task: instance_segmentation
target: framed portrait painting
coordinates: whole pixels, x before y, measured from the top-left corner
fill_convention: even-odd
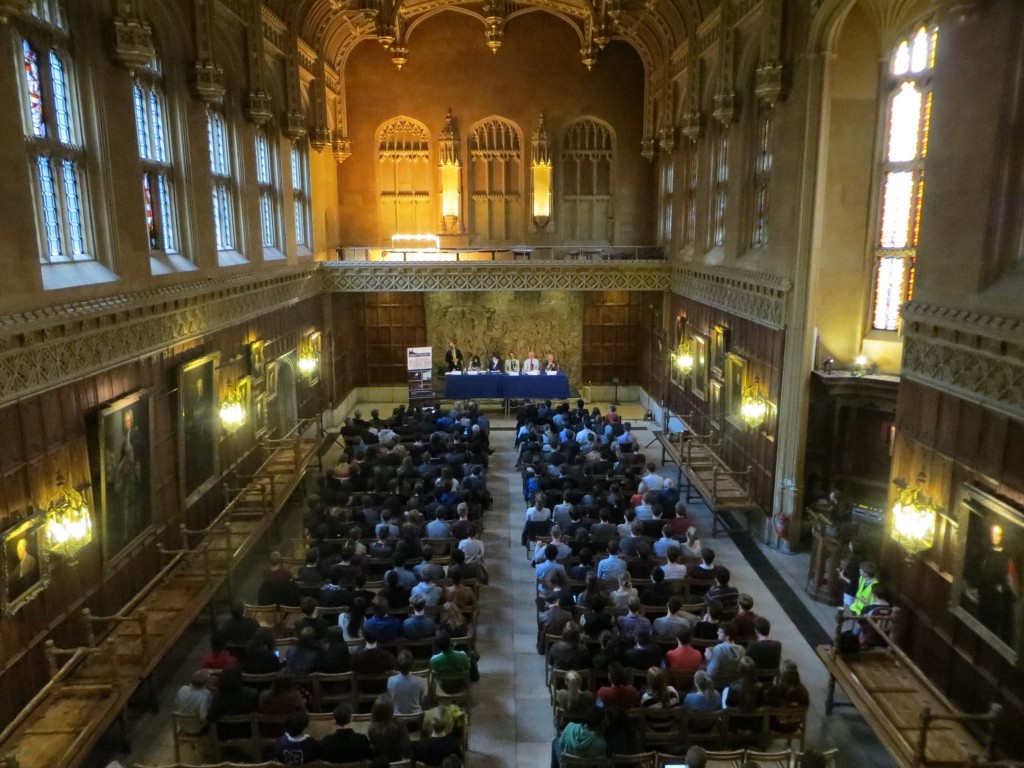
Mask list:
[[[711,333],[710,367],[713,375],[720,377],[724,374],[726,355],[728,350],[729,338],[729,330],[727,326],[720,324],[714,327]]]
[[[701,398],[706,400],[708,396],[708,337],[702,334],[696,334],[693,338],[693,351],[694,361],[692,373],[692,385],[694,394]]]
[[[180,367],[178,377],[179,411],[179,449],[181,497],[185,508],[190,506],[216,482],[219,469],[218,447],[217,368],[220,354],[211,354],[192,361]]]
[[[253,397],[252,402],[251,416],[253,427],[253,435],[258,438],[267,433],[267,407],[266,394],[261,394]]]
[[[746,376],[747,360],[743,357],[734,353],[728,353],[726,357],[724,375],[725,392],[724,397],[724,410],[727,417],[738,420],[741,408]]]
[[[48,586],[50,577],[49,556],[45,540],[45,515],[38,515],[16,525],[2,534],[2,571],[3,581],[0,596],[4,615],[11,616],[42,592]]]
[[[710,423],[713,429],[721,429],[723,416],[723,387],[721,381],[716,379],[709,382],[709,396],[708,398]]]
[[[265,365],[265,388],[264,386],[265,397],[267,401],[273,400],[277,395],[278,373],[278,361],[268,361]]]
[[[264,346],[264,341],[258,340],[249,343],[247,348],[248,356],[248,370],[250,375],[255,379],[260,379],[264,374],[265,369]]]
[[[151,415],[151,399],[149,390],[143,390],[117,400],[99,411],[97,448],[99,475],[99,483],[94,483],[99,489],[99,518],[101,527],[103,560],[107,563],[147,532],[152,526],[150,433]]]

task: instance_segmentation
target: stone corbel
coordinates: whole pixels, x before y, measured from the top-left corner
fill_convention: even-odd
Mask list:
[[[261,0],[249,0],[248,5],[249,23],[246,31],[249,65],[249,91],[244,99],[243,106],[245,117],[257,126],[262,126],[272,118],[272,100],[268,90],[263,48],[264,42],[264,30]]]
[[[700,136],[702,132],[702,114],[698,111],[685,113],[681,119],[681,125],[680,130],[682,135],[693,141],[697,140]]]
[[[652,161],[656,155],[656,148],[657,142],[653,136],[647,136],[642,140],[641,147],[641,154],[647,161]]]
[[[196,96],[208,104],[217,104],[222,102],[226,90],[223,69],[216,64],[213,54],[212,32],[213,26],[213,0],[194,0],[194,17],[197,59],[194,65],[194,76],[193,85]]]
[[[285,57],[286,67],[286,88],[287,108],[282,121],[282,133],[293,141],[301,140],[307,134],[306,119],[301,110],[301,83],[298,44],[296,37],[290,37],[288,43],[288,50]]]
[[[666,152],[668,155],[675,151],[676,144],[676,129],[673,127],[664,127],[659,132],[659,145],[662,151]]]
[[[307,129],[305,116],[300,112],[287,112],[284,116],[282,129],[282,133],[294,142],[300,140],[307,135]]]
[[[717,94],[714,98],[714,103],[713,116],[721,123],[725,126],[729,126],[734,122],[736,114],[736,95],[734,91],[727,91]]]
[[[326,64],[324,59],[321,55],[315,65],[316,75],[312,85],[313,90],[312,99],[314,114],[314,127],[310,133],[310,145],[319,152],[332,144],[332,132],[328,125],[326,89],[327,85]]]
[[[147,66],[154,60],[156,54],[153,42],[152,30],[145,20],[138,0],[118,0],[116,14],[113,19],[113,50],[115,59],[125,67],[130,73]]]
[[[351,156],[352,152],[351,140],[341,133],[336,131],[333,138],[332,147],[332,152],[337,163],[340,165]]]
[[[759,67],[755,73],[755,93],[760,100],[770,107],[774,107],[781,97],[783,88],[783,79],[784,69],[782,64],[775,62],[770,62]]]

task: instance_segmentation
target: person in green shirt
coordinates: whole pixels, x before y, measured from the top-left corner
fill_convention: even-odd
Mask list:
[[[471,663],[468,655],[464,651],[453,650],[450,635],[445,631],[438,631],[435,636],[435,645],[439,652],[431,657],[429,665],[430,671],[441,676],[440,685],[444,692],[450,694],[458,693],[465,689],[465,682],[457,678],[458,675],[465,675],[465,680],[468,680]]]
[[[562,732],[553,742],[552,757],[552,768],[559,768],[560,757],[564,754],[585,758],[604,758],[607,754],[607,743],[602,732],[604,724],[604,712],[595,706],[589,712],[584,723],[569,722],[565,727]]]
[[[875,602],[873,593],[875,585],[877,584],[877,568],[874,563],[865,561],[861,564],[858,585],[854,600],[850,608],[851,613],[859,616],[864,610],[866,606],[871,605]]]

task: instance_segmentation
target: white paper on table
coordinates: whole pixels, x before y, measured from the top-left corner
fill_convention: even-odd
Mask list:
[[[527,375],[540,375],[541,372],[537,370],[533,370],[535,371],[526,371]]]
[[[511,376],[518,376],[520,375],[519,372],[515,371],[510,371],[512,372],[507,372],[506,375]]]
[[[478,371],[467,371],[467,375],[476,375],[480,372]]]
[[[462,375],[462,371],[450,371],[445,375],[454,375],[452,376]]]

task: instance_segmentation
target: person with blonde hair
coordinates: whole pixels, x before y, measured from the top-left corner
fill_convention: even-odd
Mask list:
[[[641,698],[641,706],[649,708],[667,708],[679,706],[680,696],[677,690],[667,683],[665,671],[661,667],[652,666],[647,669],[646,680],[646,689]]]
[[[565,687],[557,690],[555,694],[555,701],[558,712],[556,714],[556,725],[560,729],[570,722],[584,722],[587,715],[594,705],[594,697],[592,692],[583,688],[583,678],[581,672],[571,669],[564,677]]]
[[[694,692],[687,694],[683,700],[683,708],[688,711],[695,712],[713,712],[722,708],[722,700],[721,695],[715,688],[714,679],[702,670],[696,673],[694,677]]]
[[[610,598],[615,608],[622,608],[626,607],[630,598],[638,597],[638,593],[636,588],[632,586],[632,580],[629,572],[623,572],[618,575],[618,588],[610,593]]]

